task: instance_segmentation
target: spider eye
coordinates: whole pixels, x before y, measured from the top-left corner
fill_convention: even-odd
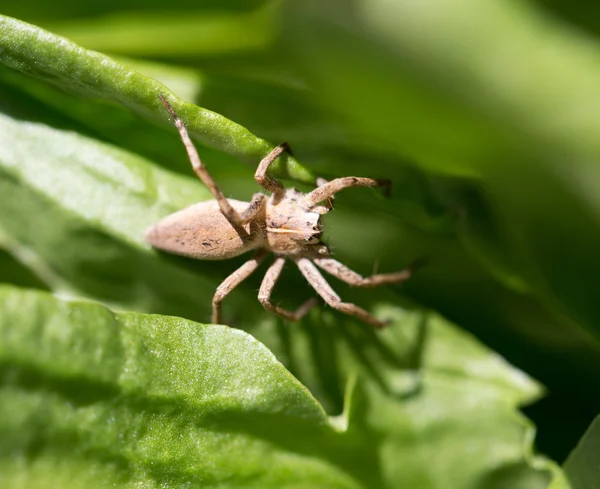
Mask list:
[[[311,237],[306,240],[307,244],[315,244],[319,242],[319,238],[315,237]]]

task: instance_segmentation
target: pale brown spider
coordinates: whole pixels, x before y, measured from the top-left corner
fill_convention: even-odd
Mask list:
[[[295,311],[286,310],[272,303],[270,298],[286,259],[293,260],[309,283],[328,305],[337,310],[356,317],[378,329],[386,324],[355,304],[343,302],[318,270],[317,266],[352,286],[367,287],[403,282],[411,277],[414,270],[410,267],[400,272],[363,277],[331,257],[327,246],[320,241],[323,231],[321,216],[331,210],[331,200],[336,193],[345,188],[359,186],[367,187],[390,186],[389,180],[354,177],[337,178],[329,182],[320,180],[316,189],[306,194],[291,188],[285,189],[281,183],[267,174],[268,167],[289,147],[284,143],[272,150],[260,163],[255,173],[255,181],[270,193],[270,197],[260,192],[255,194],[250,203],[225,198],[201,161],[183,122],[161,94],[161,101],[172,117],[184,144],[194,171],[214,196],[215,200],[198,203],[168,216],[150,229],[145,238],[154,247],[172,253],[204,260],[218,260],[232,258],[250,250],[258,250],[256,254],[222,282],[217,289],[212,301],[212,323],[220,323],[221,302],[232,290],[250,275],[271,252],[277,256],[267,271],[260,287],[258,299],[265,308],[289,320],[299,320],[317,303],[316,298],[310,299]]]

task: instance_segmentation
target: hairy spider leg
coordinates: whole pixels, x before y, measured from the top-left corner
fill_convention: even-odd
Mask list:
[[[309,299],[295,311],[289,311],[271,303],[271,295],[273,290],[280,275],[286,259],[282,257],[277,257],[266,273],[261,285],[258,297],[260,302],[264,308],[281,316],[286,319],[293,321],[297,321],[307,314],[317,303],[316,297]]]

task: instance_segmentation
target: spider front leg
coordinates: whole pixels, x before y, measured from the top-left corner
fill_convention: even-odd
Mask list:
[[[219,324],[221,317],[221,304],[224,298],[236,287],[253,273],[264,260],[269,253],[267,250],[261,250],[251,259],[245,263],[224,280],[218,287],[213,297],[212,304],[212,317],[211,322],[214,324]]]
[[[414,264],[405,269],[398,272],[383,274],[377,274],[367,277],[363,277],[335,259],[329,258],[316,258],[312,261],[321,268],[337,278],[347,283],[352,286],[365,287],[374,287],[385,284],[401,283],[411,278],[418,264]]]
[[[310,209],[314,212],[317,212],[321,214],[325,214],[332,210],[333,210],[333,203],[335,196],[331,195],[326,201],[325,205],[319,206],[315,206]],[[317,188],[327,184],[328,182],[327,180],[321,177],[317,177],[316,182]]]
[[[362,177],[341,177],[343,178],[338,178],[319,186],[304,197],[303,202],[306,208],[309,209],[315,206],[320,202],[322,202],[331,198],[338,192],[346,188],[353,187],[385,187],[389,189],[391,185],[390,180],[384,179],[374,179]]]
[[[273,290],[280,275],[285,262],[285,258],[279,256],[269,268],[266,273],[260,288],[258,297],[261,304],[268,310],[274,312],[288,320],[295,321],[299,320],[308,313],[310,309],[316,305],[317,301],[314,297],[308,300],[295,311],[289,311],[273,304],[270,299]]]
[[[358,318],[376,328],[384,328],[387,324],[377,319],[365,310],[354,304],[350,303],[344,303],[327,282],[318,270],[316,266],[307,258],[300,258],[295,260],[301,272],[307,280],[316,291],[325,301],[328,305],[335,309]]]
[[[244,210],[240,216],[242,223],[245,224],[249,222],[255,218],[264,208],[266,204],[267,200],[267,195],[260,193],[258,193],[253,195],[252,199],[248,207]]]
[[[164,106],[172,117],[188,155],[191,164],[194,171],[198,177],[210,191],[217,202],[222,213],[242,238],[249,238],[248,234],[242,227],[243,221],[241,217],[231,205],[210,175],[203,164],[195,147],[189,136],[185,125],[181,119],[170,104],[161,93],[159,96]]]
[[[273,162],[284,152],[289,152],[289,145],[286,143],[282,143],[276,147],[265,157],[261,161],[258,166],[254,176],[257,183],[267,190],[273,193],[276,201],[282,199],[285,193],[285,189],[281,183],[267,174],[268,169]]]
[[[276,202],[283,198],[285,194],[285,189],[281,183],[267,174],[268,169],[275,160],[280,157],[283,152],[291,152],[288,143],[281,143],[268,154],[260,163],[255,173],[255,179],[257,183],[267,190],[273,193]],[[319,207],[318,213],[324,214],[330,211],[333,207],[333,194],[339,190],[335,191],[321,200],[327,200],[327,205]],[[322,178],[318,178],[316,183],[318,187],[322,187],[328,185],[328,181]],[[389,181],[384,181],[388,183],[382,185],[389,185]],[[359,179],[362,180],[373,180],[371,179]]]

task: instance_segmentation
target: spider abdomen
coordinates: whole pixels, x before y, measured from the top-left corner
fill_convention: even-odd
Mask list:
[[[264,231],[255,220],[243,226],[250,236],[249,240],[243,240],[219,209],[217,201],[212,200],[195,204],[169,215],[147,231],[146,239],[152,246],[167,252],[203,260],[219,260],[231,258],[265,245]],[[249,203],[232,199],[227,199],[236,212],[242,212],[248,207]]]

